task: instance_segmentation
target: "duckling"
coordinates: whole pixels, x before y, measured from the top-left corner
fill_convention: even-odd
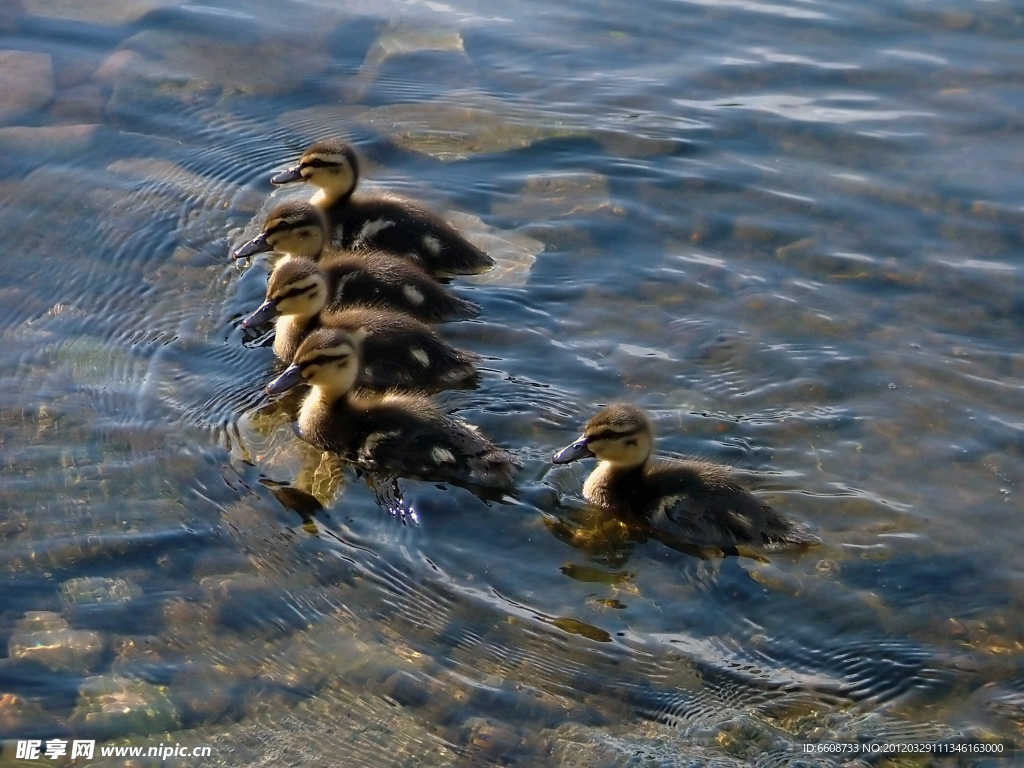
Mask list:
[[[303,339],[311,332],[322,326],[344,328],[360,336],[363,344],[363,366],[357,384],[373,388],[400,387],[431,389],[454,385],[476,376],[474,362],[480,358],[473,353],[457,349],[446,342],[429,326],[409,316],[387,309],[357,306],[332,312],[324,311],[329,293],[326,280],[313,262],[303,259],[291,259],[277,264],[268,282],[265,302],[242,323],[243,328],[258,327],[276,315],[273,349],[278,358],[290,363]]]
[[[408,475],[472,486],[509,487],[519,462],[512,454],[494,445],[474,427],[442,411],[428,396],[390,392],[379,395],[356,394],[352,391],[361,370],[361,345],[356,335],[345,329],[324,327],[313,331],[300,346],[291,365],[265,388],[268,394],[277,394],[305,381],[312,388],[301,406],[295,432],[303,439],[320,449],[336,453],[368,470],[397,475]]]
[[[273,176],[270,183],[279,185],[304,180],[320,189],[310,200],[327,215],[332,231],[333,246],[356,250],[375,248],[410,259],[437,278],[485,272],[494,266],[494,260],[469,242],[450,224],[438,215],[408,200],[387,193],[355,194],[359,178],[359,162],[355,151],[348,143],[338,140],[323,140],[315,143],[304,152],[297,165]]]
[[[288,277],[281,284],[294,284],[300,280],[308,292],[320,291],[330,298],[325,301],[332,310],[356,304],[400,310],[424,322],[435,322],[476,317],[480,308],[474,303],[455,296],[412,263],[377,251],[367,250],[356,253],[323,251],[324,232],[323,215],[307,202],[289,202],[276,207],[267,215],[262,234],[235,251],[234,258],[244,258],[267,250],[277,250],[291,257],[278,263],[274,269],[289,265]]]
[[[633,404],[617,403],[604,408],[588,421],[580,438],[553,456],[553,464],[565,464],[587,457],[596,457],[600,462],[583,485],[583,498],[627,520],[637,521],[661,537],[700,547],[715,547],[734,550],[737,545],[753,545],[774,549],[790,546],[805,546],[817,543],[817,539],[800,526],[790,521],[733,481],[727,468],[703,461],[670,459],[657,462],[652,461],[653,431],[647,416]]]

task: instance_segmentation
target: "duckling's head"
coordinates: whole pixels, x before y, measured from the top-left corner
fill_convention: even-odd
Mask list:
[[[360,372],[361,335],[340,328],[320,328],[309,335],[297,349],[291,365],[276,379],[266,386],[266,393],[273,394],[283,392],[301,383],[306,383],[327,393],[342,395],[352,389]]]
[[[552,461],[556,464],[564,464],[592,456],[619,469],[631,469],[646,463],[651,456],[653,445],[653,432],[649,419],[638,407],[626,403],[617,403],[605,407],[588,421],[580,438],[554,455]]]
[[[286,315],[295,316],[301,320],[307,320],[318,314],[327,303],[329,290],[326,278],[315,262],[307,259],[286,259],[276,265],[268,281],[265,302],[251,315],[243,321],[242,328],[258,327],[277,315]]]
[[[324,246],[326,224],[322,214],[316,207],[305,201],[290,201],[277,206],[267,215],[261,234],[235,251],[233,257],[237,259],[249,257],[262,252],[273,250],[293,256],[314,259],[319,258]]]
[[[359,171],[357,155],[349,144],[341,140],[329,139],[316,142],[303,153],[297,165],[273,176],[270,182],[277,184],[305,181],[323,190],[325,202],[331,202],[351,194],[358,181]]]

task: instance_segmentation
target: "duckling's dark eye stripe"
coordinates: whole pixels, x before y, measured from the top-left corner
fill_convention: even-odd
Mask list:
[[[313,158],[302,163],[303,168],[304,167],[323,168],[337,165],[338,163],[331,161],[318,158]]]
[[[294,231],[307,227],[314,227],[318,226],[319,222],[313,218],[304,214],[297,214],[284,218],[280,218],[276,220],[264,230],[264,236],[270,236],[282,232]]]
[[[606,429],[593,435],[589,435],[587,439],[588,441],[612,439],[612,440],[630,437],[638,434],[642,431],[642,427],[637,427],[626,431],[619,431],[612,429]]]
[[[310,360],[303,361],[301,365],[304,368],[314,365],[322,365],[326,363],[334,362],[343,363],[349,359],[349,354],[322,354]]]
[[[275,303],[278,302],[312,292],[318,287],[315,283],[304,287],[299,287],[293,288],[278,296],[274,299]]]

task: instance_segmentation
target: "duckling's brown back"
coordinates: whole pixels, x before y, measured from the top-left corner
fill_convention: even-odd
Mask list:
[[[500,486],[509,486],[519,463],[511,454],[495,446],[475,429],[443,411],[428,397],[405,394],[390,394],[380,398],[362,400],[355,397],[350,399],[344,416],[359,434],[354,459],[371,468],[404,475],[451,481],[458,483]]]
[[[333,230],[332,242],[335,246],[360,251],[377,250],[410,260],[432,275],[443,277],[484,272],[494,266],[493,259],[465,239],[458,230],[440,216],[415,203],[387,193],[357,194],[328,208],[327,215]]]
[[[378,389],[396,387],[430,390],[452,385],[476,376],[474,362],[479,359],[477,355],[454,347],[442,339],[433,328],[414,318],[387,308],[358,306],[339,311],[322,313],[318,321],[322,326],[344,328],[362,334],[362,367],[358,384]]]
[[[379,251],[366,251],[337,257],[324,266],[324,272],[333,290],[329,310],[340,310],[355,304],[389,308],[404,312],[424,322],[437,322],[475,317],[479,314],[479,307],[475,304],[455,296],[414,265]]]
[[[659,534],[701,547],[729,547],[746,544],[763,547],[813,543],[814,537],[787,519],[762,500],[745,490],[732,479],[727,468],[714,464],[692,460],[663,461],[650,467],[646,473],[642,504],[646,524]]]

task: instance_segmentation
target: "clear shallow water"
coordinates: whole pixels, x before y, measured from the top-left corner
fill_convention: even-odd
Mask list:
[[[1018,9],[1006,4],[667,3],[542,5],[294,4],[275,10],[243,2],[219,5],[26,6],[7,23],[0,49],[30,53],[2,110],[0,208],[5,236],[0,324],[1,580],[0,735],[212,744],[215,764],[589,765],[789,762],[807,741],[942,738],[958,733],[1016,739],[1022,722],[1020,512],[1024,363],[1017,338],[1022,317]],[[266,179],[316,137],[341,133],[358,142],[370,182],[417,196],[464,221],[503,263],[495,276],[454,286],[482,306],[481,320],[444,326],[445,337],[486,357],[479,388],[441,394],[442,401],[523,458],[518,499],[486,503],[459,489],[402,483],[419,526],[391,517],[363,481],[293,441],[283,412],[260,392],[273,367],[270,351],[243,340],[238,321],[261,300],[266,267],[228,265],[226,253],[257,225],[272,193]],[[578,493],[588,467],[547,464],[600,403],[631,398],[651,411],[663,450],[727,462],[775,506],[812,526],[824,543],[806,554],[702,561],[653,542],[590,539]],[[313,491],[328,507],[311,521],[281,503],[271,489],[285,482]]]

